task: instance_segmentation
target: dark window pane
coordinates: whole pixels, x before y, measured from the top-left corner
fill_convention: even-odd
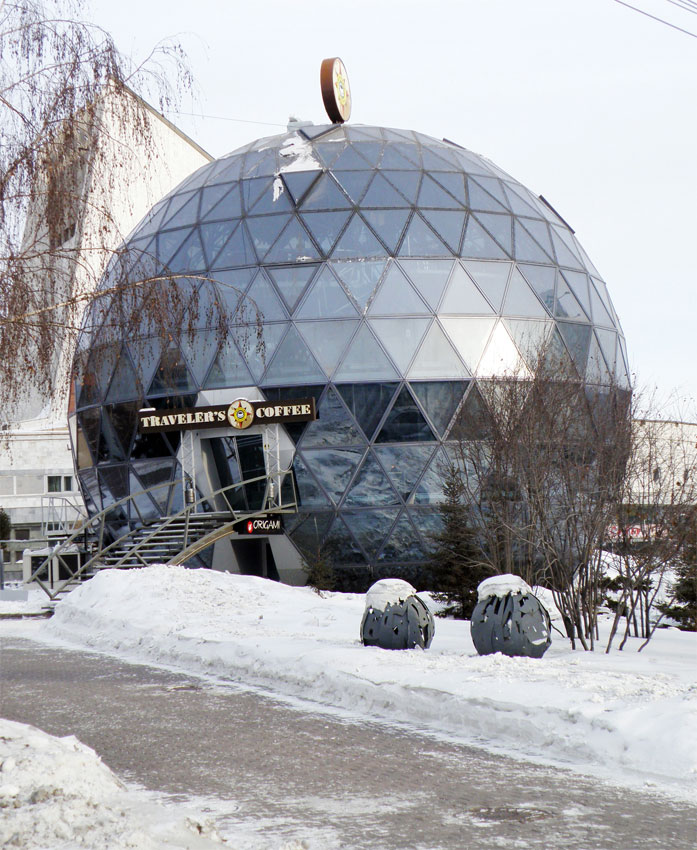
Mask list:
[[[320,483],[325,491],[335,503],[339,502],[362,456],[362,450],[356,449],[309,449],[301,452],[308,466]]]
[[[398,513],[398,508],[385,508],[381,510],[348,510],[342,511],[342,515],[346,520],[360,544],[370,558],[374,558],[384,541]]]
[[[337,276],[343,283],[360,309],[364,309],[378,282],[386,266],[386,259],[376,261],[341,261],[332,263],[332,268]]]
[[[433,454],[434,450],[432,446],[421,445],[411,446],[375,446],[375,452],[382,464],[401,498],[406,501],[410,498],[416,484]]]
[[[335,389],[329,387],[318,408],[319,418],[308,424],[302,438],[302,448],[313,448],[332,447],[342,445],[365,445],[365,439],[341,401]]]
[[[469,384],[467,381],[441,381],[437,382],[411,382],[411,389],[432,422],[441,436],[445,436],[445,431],[464,395]]]
[[[398,383],[391,383],[365,384],[344,384],[337,387],[343,399],[368,438],[371,439],[376,428],[395,393]]]
[[[419,536],[405,513],[397,523],[390,535],[382,551],[378,557],[378,562],[404,562],[426,560],[428,555]]]
[[[400,392],[383,426],[376,439],[377,443],[392,442],[409,442],[434,440],[435,438],[431,430],[410,394],[405,385]]]
[[[369,451],[364,461],[357,473],[346,496],[344,504],[348,506],[373,506],[398,504],[399,500],[395,492],[380,465],[373,454]]]

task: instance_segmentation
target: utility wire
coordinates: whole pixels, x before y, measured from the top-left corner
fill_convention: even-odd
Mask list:
[[[684,0],[666,0],[666,2],[670,3],[675,6],[676,6],[684,11],[694,14],[697,14],[697,4],[688,3]]]
[[[286,127],[286,124],[274,123],[257,121],[245,119],[232,118],[223,116],[215,116],[189,112],[173,111],[173,114],[190,116],[207,119],[223,120],[241,123],[252,124],[276,127]]]
[[[665,25],[682,32],[692,37],[697,38],[697,34],[691,32],[668,22],[662,18],[652,15],[649,13],[620,0],[614,0],[614,1],[624,6],[648,17]]]

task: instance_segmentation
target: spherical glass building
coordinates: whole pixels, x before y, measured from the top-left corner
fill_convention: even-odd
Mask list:
[[[300,500],[298,513],[286,519],[286,548],[273,550],[281,578],[298,581],[301,552],[327,551],[336,566],[374,578],[386,575],[415,576],[428,557],[429,535],[437,526],[443,464],[452,420],[484,405],[477,383],[492,376],[523,371],[545,345],[590,385],[629,385],[624,337],[604,283],[566,223],[543,201],[486,159],[454,144],[412,132],[370,126],[307,126],[255,142],[200,169],[152,209],[127,242],[127,274],[132,282],[157,267],[179,276],[169,284],[196,295],[195,333],[168,347],[147,332],[125,334],[108,312],[88,317],[78,356],[80,374],[76,387],[76,462],[89,509],[95,511],[156,482],[172,482],[161,497],[143,497],[117,521],[133,525],[182,507],[181,472],[195,467],[196,488],[202,496],[224,483],[264,473],[260,435],[202,432],[186,440],[179,432],[144,436],[135,427],[138,408],[215,404],[241,397],[274,400],[315,396],[320,419],[284,428],[284,456],[292,462]],[[210,315],[223,305],[242,329],[259,310],[263,343],[258,346],[255,333],[232,332],[223,340],[213,328]],[[207,561],[215,567],[245,570],[229,547]],[[238,507],[252,507],[257,494],[248,489]],[[112,265],[102,284],[108,288],[118,270]]]

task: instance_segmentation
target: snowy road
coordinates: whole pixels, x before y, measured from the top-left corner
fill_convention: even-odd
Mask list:
[[[371,724],[355,725],[328,715],[309,714],[242,689],[213,686],[194,678],[143,666],[134,666],[96,654],[51,649],[33,641],[8,636],[3,642],[0,715],[32,725],[59,736],[73,734],[93,748],[120,777],[176,798],[196,799],[209,808],[229,847],[264,850],[298,839],[314,850],[485,848],[564,848],[580,850],[693,849],[696,808],[588,780],[567,772],[524,764],[439,740]]]

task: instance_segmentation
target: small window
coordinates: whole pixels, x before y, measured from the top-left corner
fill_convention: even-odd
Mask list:
[[[48,481],[47,491],[50,493],[61,492],[62,476],[50,475],[47,477]]]
[[[73,490],[73,480],[72,476],[63,476],[63,490],[68,492]]]
[[[25,541],[30,539],[30,528],[13,528],[13,536],[15,540],[21,541]]]

